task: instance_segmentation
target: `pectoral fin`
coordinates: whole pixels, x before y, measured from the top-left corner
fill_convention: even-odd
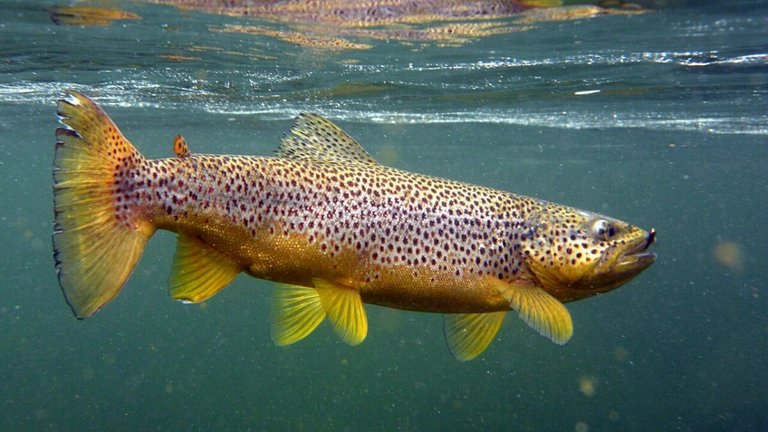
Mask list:
[[[444,322],[444,334],[450,350],[456,359],[463,361],[471,360],[483,352],[493,340],[502,325],[506,312],[499,312],[468,314],[453,314],[445,315]]]
[[[180,233],[178,237],[178,241],[174,264],[170,281],[170,293],[172,298],[189,303],[201,302],[213,296],[233,280],[242,270],[240,266],[201,240],[191,235]]]
[[[278,289],[273,305],[270,320],[270,332],[272,340],[276,345],[281,346],[292,344],[308,336],[322,322],[326,315],[321,302],[319,294],[315,288],[290,285],[281,285]]]
[[[513,283],[508,283],[494,278],[494,285],[501,291],[503,296],[510,302],[511,309],[515,310],[523,321],[540,334],[548,338],[557,344],[562,345],[568,342],[573,333],[573,324],[569,313],[565,306],[559,301],[539,287],[527,282]]]
[[[365,338],[367,334],[367,320],[359,290],[339,286],[316,277],[313,281],[323,307],[337,335],[346,343],[352,346],[360,344]]]

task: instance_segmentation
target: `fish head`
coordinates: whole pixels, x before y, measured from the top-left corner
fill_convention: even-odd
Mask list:
[[[647,251],[655,241],[655,230],[647,231],[622,221],[594,213],[554,204],[547,203],[527,218],[528,229],[521,235],[522,257],[525,266],[546,291],[562,301],[572,301],[611,290],[627,282],[649,267],[656,260],[656,254]]]

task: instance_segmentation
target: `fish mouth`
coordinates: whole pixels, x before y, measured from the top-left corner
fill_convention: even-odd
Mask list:
[[[652,228],[649,233],[637,229],[641,235],[626,239],[621,245],[617,245],[605,251],[601,260],[593,266],[587,268],[575,278],[568,279],[569,274],[539,265],[537,260],[530,261],[531,268],[540,283],[551,293],[564,302],[573,301],[612,290],[630,281],[653,264],[657,255],[649,250],[656,240],[656,233]]]
[[[654,252],[649,252],[649,248],[656,242],[656,232],[652,227],[647,236],[638,238],[633,243],[621,257],[617,262],[614,270],[623,273],[629,273],[636,274],[641,272],[655,262],[657,256]]]

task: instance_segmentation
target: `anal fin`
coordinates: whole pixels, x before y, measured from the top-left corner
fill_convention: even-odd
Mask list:
[[[273,303],[270,320],[270,333],[273,343],[279,346],[289,345],[301,340],[313,332],[326,316],[318,293],[315,288],[290,285],[280,285]]]
[[[193,235],[183,233],[179,233],[176,253],[170,283],[170,293],[172,298],[189,303],[196,303],[204,301],[211,297],[231,282],[242,270],[242,267]]]
[[[463,361],[471,360],[483,352],[493,340],[502,325],[506,312],[500,312],[465,314],[449,314],[444,317],[444,334],[450,350],[456,359]]]
[[[504,297],[510,302],[510,306],[527,325],[557,344],[562,345],[568,342],[573,333],[573,326],[570,314],[565,306],[558,300],[539,287],[527,282],[515,283],[508,283],[495,278],[493,283],[501,292]]]
[[[313,281],[316,288],[323,308],[337,335],[346,343],[352,346],[360,344],[366,337],[368,328],[366,315],[359,290],[337,285],[316,277]]]

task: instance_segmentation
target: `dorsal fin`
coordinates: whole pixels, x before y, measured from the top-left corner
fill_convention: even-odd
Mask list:
[[[276,152],[278,157],[299,160],[313,160],[335,162],[350,162],[366,164],[379,164],[376,160],[361,147],[359,143],[332,122],[317,114],[307,113],[302,113],[295,120],[289,133],[283,136],[280,146]]]

